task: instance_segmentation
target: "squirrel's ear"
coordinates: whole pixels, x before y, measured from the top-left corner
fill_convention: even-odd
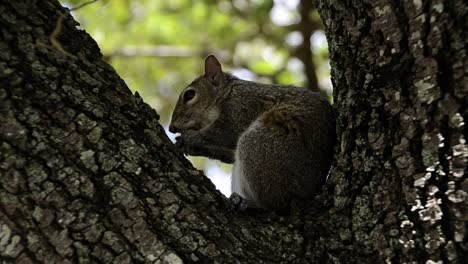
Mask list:
[[[205,76],[209,78],[213,83],[213,84],[218,85],[219,78],[221,73],[222,73],[222,68],[220,63],[217,58],[213,55],[209,55],[205,60]]]

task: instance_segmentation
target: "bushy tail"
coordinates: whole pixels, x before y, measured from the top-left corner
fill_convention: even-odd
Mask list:
[[[259,119],[263,124],[266,127],[274,128],[275,127],[279,128],[279,130],[286,134],[291,134],[299,136],[303,134],[304,131],[305,119],[303,115],[299,114],[302,109],[291,105],[280,105],[262,114]]]

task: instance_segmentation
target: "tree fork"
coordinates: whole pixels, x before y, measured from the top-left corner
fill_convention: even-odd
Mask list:
[[[269,213],[241,213],[234,210],[208,179],[193,167],[174,147],[159,124],[156,112],[131,92],[110,66],[103,61],[98,47],[88,34],[76,28],[77,23],[67,14],[63,20],[63,26],[56,39],[69,56],[50,45],[50,36],[64,11],[57,1],[23,1],[0,2],[0,259],[5,262],[30,263],[111,262],[120,263],[165,261],[169,262],[270,263],[336,262],[343,263],[444,261],[458,264],[466,253],[467,189],[468,183],[464,176],[467,156],[465,119],[467,95],[466,74],[466,29],[464,20],[467,10],[462,1],[419,1],[395,3],[391,1],[315,1],[325,25],[329,43],[337,118],[338,145],[329,181],[323,192],[309,206],[284,217]]]

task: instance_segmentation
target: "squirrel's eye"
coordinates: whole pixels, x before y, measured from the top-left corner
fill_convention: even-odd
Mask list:
[[[194,98],[195,96],[195,91],[191,89],[186,91],[185,92],[183,96],[185,102],[187,102]]]

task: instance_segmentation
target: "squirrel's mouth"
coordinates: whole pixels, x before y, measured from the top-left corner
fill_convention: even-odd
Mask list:
[[[169,131],[172,133],[174,133],[174,134],[179,132],[179,129],[171,123],[169,127]]]
[[[169,131],[172,133],[182,133],[188,130],[192,130],[197,131],[201,130],[201,127],[198,125],[192,120],[184,123],[180,122],[171,122],[171,124],[169,126]]]

